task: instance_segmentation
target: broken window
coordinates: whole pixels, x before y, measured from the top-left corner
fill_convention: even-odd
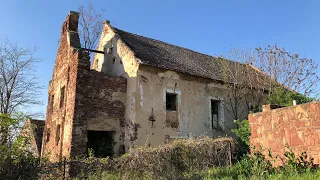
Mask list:
[[[92,149],[95,157],[104,158],[108,156],[112,156],[113,154],[114,142],[113,138],[115,133],[115,131],[98,131],[88,130],[88,142],[87,147],[88,149]]]
[[[113,47],[111,47],[107,49],[107,53],[110,54],[112,53],[113,49]]]
[[[60,108],[64,106],[64,101],[65,91],[65,87],[64,85],[61,89],[60,94]]]
[[[172,111],[176,111],[176,100],[177,94],[170,93],[166,93],[166,110]]]
[[[212,129],[222,129],[221,124],[222,120],[221,113],[221,100],[215,100],[211,99],[211,121]]]
[[[60,124],[58,124],[56,130],[56,140],[55,138],[56,142],[56,144],[57,146],[60,140],[60,133],[61,129],[60,131],[61,127]]]
[[[49,111],[52,112],[53,112],[54,106],[54,95],[51,95],[50,104]]]

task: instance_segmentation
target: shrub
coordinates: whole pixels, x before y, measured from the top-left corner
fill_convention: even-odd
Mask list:
[[[290,149],[285,152],[284,157],[280,159],[284,162],[283,166],[277,167],[272,167],[272,162],[276,162],[278,160],[279,156],[272,157],[269,150],[268,160],[260,151],[256,151],[251,155],[245,156],[240,160],[232,167],[225,167],[213,168],[205,172],[200,175],[205,179],[302,179],[312,177],[316,178],[320,177],[320,171],[318,166],[314,164],[312,159],[307,157],[306,153],[302,153],[298,158]]]
[[[276,89],[275,87],[269,97],[268,102],[270,104],[275,104],[283,106],[292,106],[293,104],[293,100],[296,100],[297,104],[301,104],[310,102],[314,100],[314,98],[311,98],[306,96],[299,93],[292,92],[281,87],[277,87]]]
[[[233,129],[232,128],[232,132],[236,134],[238,144],[237,149],[237,157],[240,158],[244,155],[248,153],[249,153],[250,147],[250,134],[251,136],[250,128],[248,120],[236,120],[234,121],[237,126],[237,128]]]
[[[71,163],[73,173],[80,174],[79,178],[97,177],[95,178],[111,177],[115,178],[120,177],[124,179],[175,179],[179,177],[183,177],[190,172],[196,172],[205,170],[209,168],[221,166],[226,166],[230,165],[231,159],[234,152],[234,141],[230,138],[224,138],[214,139],[206,137],[201,139],[176,140],[160,146],[156,148],[152,148],[146,147],[138,148],[129,153],[118,158],[112,158],[103,159],[89,158],[84,161],[75,161]]]
[[[27,152],[25,146],[28,142],[27,138],[19,136],[17,138],[16,134],[19,124],[23,120],[23,116],[17,114],[16,116],[12,117],[8,115],[4,114],[0,114],[0,137],[1,141],[0,146],[0,179],[37,179],[37,175],[39,170],[39,159],[34,157],[31,153]]]

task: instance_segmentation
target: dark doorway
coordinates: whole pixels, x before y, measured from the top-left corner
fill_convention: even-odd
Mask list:
[[[113,155],[113,143],[114,145],[113,137],[115,133],[114,131],[96,131],[88,130],[88,149],[91,148],[94,152],[94,156],[97,157],[102,158]]]

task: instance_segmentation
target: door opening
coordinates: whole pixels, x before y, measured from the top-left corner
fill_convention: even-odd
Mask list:
[[[98,131],[88,130],[88,141],[87,146],[88,150],[89,148],[93,150],[94,154],[95,157],[104,158],[108,156],[113,156],[114,152],[113,151],[114,146],[114,142],[113,138],[115,133],[115,131]]]

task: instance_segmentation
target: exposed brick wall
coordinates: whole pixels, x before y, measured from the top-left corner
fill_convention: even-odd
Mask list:
[[[82,155],[86,153],[87,149],[87,126],[88,122],[92,119],[104,118],[104,122],[108,119],[112,119],[118,121],[119,127],[121,127],[120,131],[124,133],[125,115],[125,107],[124,102],[120,100],[125,97],[127,83],[125,78],[121,77],[111,77],[107,76],[100,72],[95,71],[91,71],[87,68],[79,68],[78,70],[76,98],[75,103],[75,114],[74,118],[72,140],[73,148],[71,153],[74,156]],[[113,139],[121,145],[123,145],[123,138],[120,137],[120,139]]]
[[[287,145],[298,155],[305,151],[309,156],[314,158],[314,162],[319,164],[320,153],[320,142],[319,138],[320,128],[320,101],[315,102],[289,107],[274,109],[268,105],[264,106],[263,112],[252,114],[249,115],[249,122],[251,130],[250,145],[259,149],[262,145],[262,148],[270,149],[274,154],[278,154],[283,157],[286,145]],[[276,165],[280,165],[282,163],[277,161]],[[267,155],[267,151],[265,151],[265,155]]]
[[[124,123],[124,118],[125,106],[123,102],[124,95],[126,91],[126,79],[119,77],[111,77],[95,71],[90,70],[90,58],[88,53],[80,49],[80,44],[78,32],[77,33],[79,15],[75,12],[70,12],[65,21],[62,27],[61,37],[52,79],[49,84],[48,97],[48,102],[45,128],[43,136],[42,149],[41,157],[47,157],[51,161],[58,161],[65,157],[85,155],[87,150],[87,128],[89,120],[103,114],[103,118],[111,120],[117,123],[120,128]],[[120,137],[114,141],[123,141]],[[64,86],[65,94],[61,93]],[[119,142],[119,146],[122,144]]]

